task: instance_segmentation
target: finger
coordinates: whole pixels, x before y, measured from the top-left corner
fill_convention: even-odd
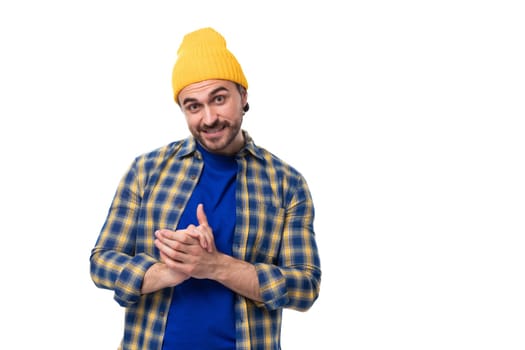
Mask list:
[[[184,263],[187,256],[187,252],[175,249],[163,243],[158,239],[154,241],[155,246],[159,249],[160,261],[172,267],[177,263]]]
[[[180,233],[179,235],[178,231],[174,231],[167,229],[160,229],[156,231],[155,232],[155,236],[160,239],[165,240],[169,239],[170,240],[175,240],[180,239]]]
[[[201,242],[204,241],[204,245],[200,245],[210,253],[214,252],[213,251],[213,244],[212,246],[213,238],[212,233],[208,229],[206,230],[199,230],[200,234],[200,238],[199,238]]]
[[[166,260],[171,260],[172,258],[171,254],[174,254],[174,250],[170,247],[162,242],[161,240],[157,239],[154,242],[155,246],[159,249],[160,256],[162,262],[166,262]]]
[[[194,238],[199,240],[199,245],[200,243],[201,247],[205,249],[208,248],[209,244],[209,243],[206,239],[205,235],[202,232],[195,228],[191,229],[188,229],[187,231],[188,235],[189,235]]]
[[[171,244],[170,240],[171,241],[175,241],[184,244],[194,244],[194,238],[187,234],[189,230],[181,230],[173,231],[165,229],[156,230],[155,234],[156,238],[160,240],[166,244]]]
[[[165,253],[160,250],[159,251],[160,257],[160,261],[164,263],[166,263],[170,261],[172,259],[168,257]]]
[[[200,244],[202,248],[206,249],[209,245],[209,243],[205,238],[203,234],[203,230],[199,230],[195,225],[191,224],[189,224],[185,231],[188,235],[193,238],[199,240],[199,244]]]
[[[202,226],[206,228],[209,228],[209,224],[204,210],[204,206],[201,202],[197,207],[197,213],[196,213],[199,226]],[[207,248],[207,251],[211,253],[213,249],[211,242],[213,238],[210,235],[209,231],[205,230],[204,234],[207,244],[202,248]]]
[[[196,212],[197,218],[199,225],[203,225],[208,226],[208,222],[207,217],[205,213],[203,204],[201,203],[197,206],[197,210]]]

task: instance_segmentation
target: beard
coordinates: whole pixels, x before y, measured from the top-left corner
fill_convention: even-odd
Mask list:
[[[228,155],[232,155],[238,152],[244,144],[244,140],[239,138],[239,134],[242,133],[241,128],[242,120],[237,123],[232,123],[228,121],[218,120],[212,125],[206,125],[198,127],[194,130],[190,130],[195,139],[207,150],[212,153]]]

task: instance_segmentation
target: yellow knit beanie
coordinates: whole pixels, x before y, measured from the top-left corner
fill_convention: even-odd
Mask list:
[[[221,79],[233,81],[248,89],[248,84],[241,67],[234,55],[227,49],[224,37],[219,33],[210,27],[200,29],[185,35],[181,44],[177,52],[178,57],[173,69],[172,80],[174,99],[178,103],[178,95],[183,88],[191,84],[210,79]]]

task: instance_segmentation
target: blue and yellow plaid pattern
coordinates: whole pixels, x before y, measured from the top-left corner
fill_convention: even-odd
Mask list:
[[[257,303],[241,296],[237,296],[235,308],[236,315],[237,349],[256,350],[279,349],[283,307],[304,311],[311,307],[319,295],[321,277],[320,260],[313,227],[314,207],[306,181],[299,172],[266,150],[257,146],[245,131],[246,145],[237,155],[238,170],[236,200],[237,204],[233,251],[235,257],[252,263],[256,266],[263,302]],[[154,244],[154,231],[161,228],[175,228],[198,180],[203,167],[202,158],[196,148],[195,140],[191,137],[173,143],[136,158],[120,182],[101,232],[90,257],[91,276],[96,286],[114,291],[114,299],[126,309],[124,334],[120,348],[127,350],[160,350],[171,299],[172,287],[145,295],[139,293],[146,270],[160,259]]]

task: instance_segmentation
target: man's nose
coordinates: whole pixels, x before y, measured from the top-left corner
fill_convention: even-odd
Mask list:
[[[215,109],[207,105],[205,105],[203,111],[203,120],[204,124],[209,125],[210,125],[214,124],[217,119],[217,115]]]

